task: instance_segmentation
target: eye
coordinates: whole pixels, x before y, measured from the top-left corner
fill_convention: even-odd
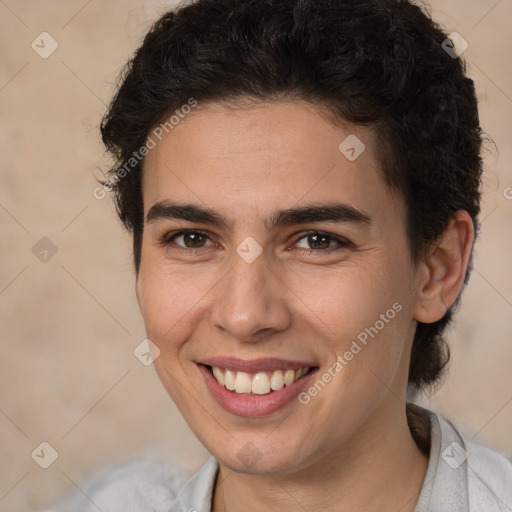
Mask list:
[[[348,240],[327,233],[319,232],[310,232],[299,237],[294,247],[310,252],[330,252],[337,249],[353,246]],[[182,230],[182,231],[166,234],[162,239],[160,244],[166,247],[171,245],[174,250],[188,250],[201,249],[215,246],[215,243],[211,241],[209,236],[205,232],[194,230]]]
[[[313,251],[322,251],[326,252],[331,249],[348,247],[352,245],[348,240],[325,233],[319,232],[310,232],[300,237],[296,242],[295,246],[301,249],[312,252]],[[305,244],[301,248],[301,243]]]
[[[206,242],[209,238],[207,234],[200,231],[182,231],[165,235],[162,241],[162,245],[166,246],[172,243],[181,249],[198,249],[214,245],[210,240],[210,244],[206,246]]]

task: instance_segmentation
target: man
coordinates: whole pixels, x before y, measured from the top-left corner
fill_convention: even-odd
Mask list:
[[[449,358],[443,335],[469,276],[480,208],[481,136],[474,87],[457,55],[445,50],[446,35],[419,7],[407,1],[199,0],[163,16],[153,27],[130,63],[102,125],[103,141],[118,161],[106,186],[113,190],[120,218],[133,234],[136,292],[158,376],[195,434],[213,456],[186,485],[137,474],[87,490],[90,502],[104,511],[130,506],[137,510],[208,511],[219,512],[275,510],[447,512],[512,510],[512,466],[503,457],[473,443],[444,418],[405,401],[438,381]]]

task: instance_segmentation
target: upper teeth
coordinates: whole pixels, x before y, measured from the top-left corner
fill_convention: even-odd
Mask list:
[[[273,390],[275,391],[290,385],[308,372],[310,368],[306,367],[296,370],[291,369],[285,370],[276,370],[272,372],[260,372],[255,374],[251,374],[244,372],[238,372],[213,366],[213,375],[220,384],[230,390],[240,394],[251,393],[261,395],[266,394]]]

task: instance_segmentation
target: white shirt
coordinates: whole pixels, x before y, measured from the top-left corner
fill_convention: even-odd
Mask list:
[[[415,406],[416,410],[430,419],[430,452],[427,470],[421,491],[414,512],[512,512],[512,462],[495,452],[468,439],[448,420],[425,409]],[[151,461],[136,462],[98,476],[94,481],[82,488],[83,491],[53,508],[52,512],[107,512],[211,512],[211,498],[215,479],[219,466],[214,457],[210,457],[195,475],[188,480],[173,467]]]

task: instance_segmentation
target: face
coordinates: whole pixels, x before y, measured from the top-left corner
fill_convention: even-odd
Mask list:
[[[379,141],[369,129],[333,126],[309,104],[282,102],[235,109],[216,104],[197,108],[161,139],[147,157],[143,171],[144,227],[141,263],[136,290],[148,337],[161,352],[154,363],[158,376],[195,434],[220,463],[238,472],[284,474],[313,467],[349,447],[381,441],[377,432],[403,414],[409,356],[415,324],[412,312],[418,278],[410,259],[405,230],[405,203],[383,183],[375,154]]]

